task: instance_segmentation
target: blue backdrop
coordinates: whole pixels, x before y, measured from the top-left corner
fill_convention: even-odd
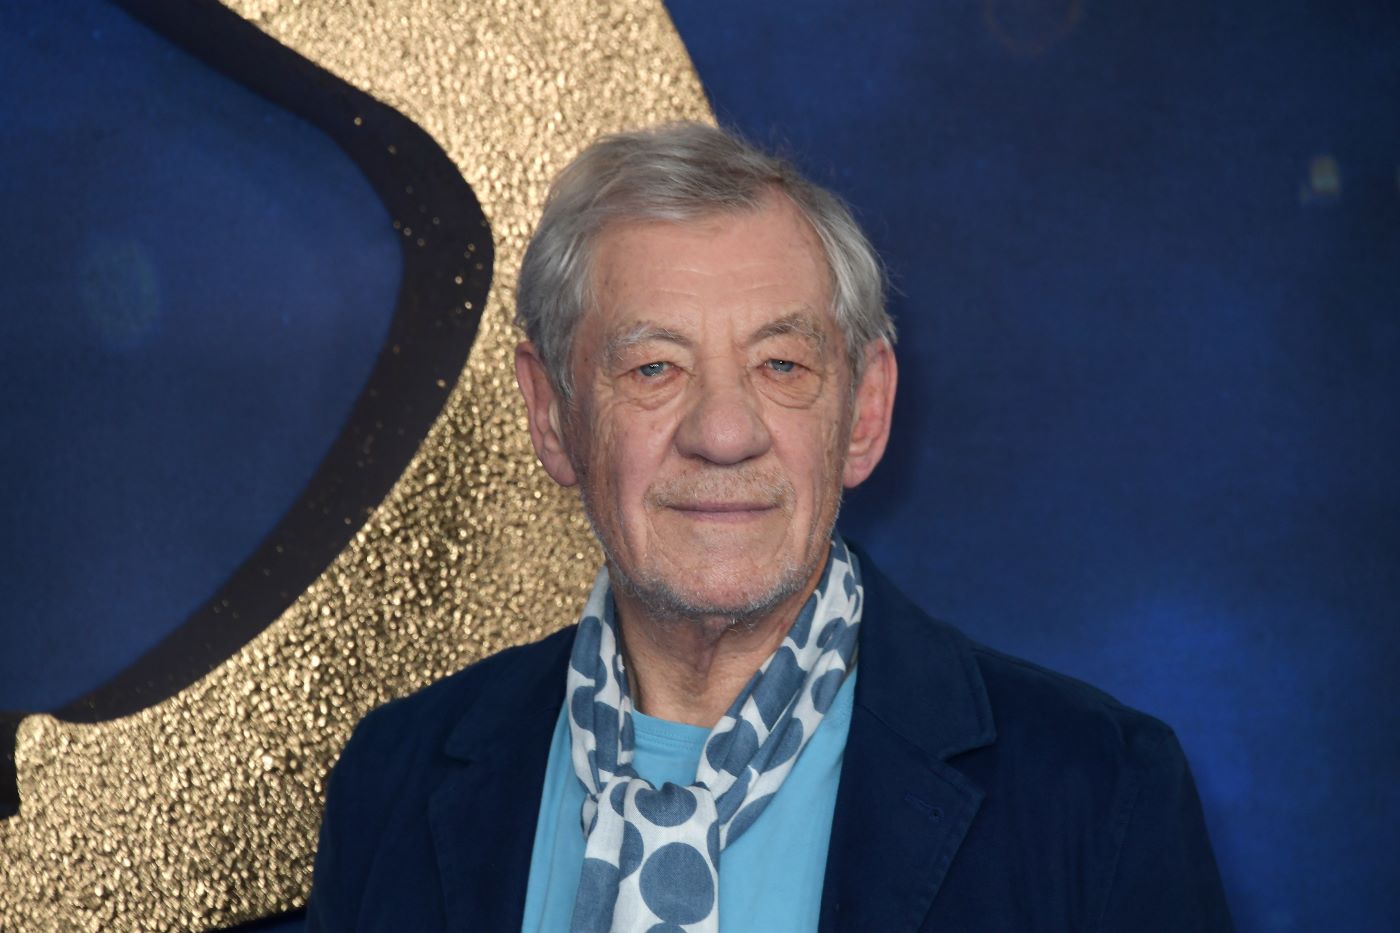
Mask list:
[[[673,0],[668,5],[720,118],[760,142],[777,144],[851,201],[892,268],[902,381],[891,453],[869,484],[850,497],[842,523],[918,601],[988,644],[1084,678],[1175,725],[1192,760],[1238,926],[1248,931],[1400,929],[1400,702],[1392,673],[1400,662],[1400,368],[1400,13],[1381,4],[1145,2],[1115,5],[1059,0],[879,4],[824,0],[786,6]],[[210,71],[100,0],[30,1],[0,9],[0,422],[5,502],[0,521],[0,708],[48,709],[98,685],[180,623],[259,542],[298,493],[342,424],[384,338],[400,273],[396,232],[356,168],[317,132]]]

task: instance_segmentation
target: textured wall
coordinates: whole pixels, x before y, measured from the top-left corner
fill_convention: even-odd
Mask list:
[[[489,221],[497,256],[480,331],[462,379],[444,380],[443,413],[397,485],[311,590],[228,664],[162,706],[104,726],[29,719],[20,732],[21,815],[0,822],[0,927],[215,926],[293,906],[303,895],[323,768],[363,709],[489,650],[567,620],[595,559],[580,522],[531,464],[505,363],[513,267],[550,173],[596,129],[706,111],[685,50],[719,116],[762,142],[778,142],[853,202],[896,274],[902,380],[892,451],[868,486],[850,498],[842,523],[913,596],[985,642],[1090,680],[1175,725],[1192,760],[1241,930],[1386,929],[1400,925],[1396,856],[1400,634],[1398,457],[1400,225],[1400,19],[1381,5],[1024,2],[758,5],[671,0],[682,49],[658,5],[377,3],[238,4],[259,27],[416,120],[464,174]],[[7,506],[7,576],[0,703],[43,710],[92,688],[172,630],[275,521],[337,430],[384,329],[400,269],[386,252],[417,250],[416,206],[386,208],[291,121],[221,97],[190,97],[208,128],[191,140],[176,106],[122,109],[129,126],[148,118],[151,152],[115,150],[110,132],[83,138],[64,127],[59,99],[30,92],[20,53],[0,58],[0,133],[32,140],[37,125],[73,152],[43,187],[14,170],[18,144],[0,154],[5,203],[41,205],[8,230],[4,286],[5,430],[31,471],[146,478],[100,495],[53,495],[68,508]],[[95,239],[68,312],[42,283],[72,281],[29,260],[74,249],[84,158],[99,166],[162,166],[147,190],[198,193],[151,207],[219,219],[207,242],[189,225],[151,227],[142,242],[183,247],[170,261]],[[82,392],[68,400],[98,427],[37,419],[33,400],[100,377],[148,386],[133,405],[214,384],[195,404],[141,408],[136,442]],[[93,21],[69,81],[99,111],[135,66],[104,63],[116,31]],[[166,370],[151,356],[201,304],[202,282],[232,308],[239,340],[171,346]],[[238,469],[163,472],[171,438],[188,438],[194,463],[256,448],[259,424],[302,439]],[[30,26],[0,29],[0,41],[54,66],[59,40]],[[243,224],[266,240],[256,273],[224,265]],[[320,393],[304,412],[248,411],[259,380],[271,395]],[[61,366],[26,342],[52,322],[47,339],[84,341]],[[63,548],[80,536],[110,571],[99,586]],[[16,8],[25,23],[61,21],[35,0]],[[10,488],[41,489],[17,473],[16,455],[3,462]],[[200,81],[165,78],[166,93],[196,95]],[[469,255],[448,276],[480,273]],[[180,361],[224,374],[181,375]]]
[[[644,2],[521,4],[475,3],[468,16],[456,3],[245,3],[233,8],[280,42],[407,117],[443,150],[479,200],[493,244],[470,242],[444,273],[463,285],[491,276],[484,310],[461,300],[438,307],[442,341],[460,310],[483,312],[467,365],[453,385],[439,379],[443,409],[397,483],[369,514],[343,516],[354,537],[320,577],[277,619],[226,662],[168,700],[114,721],[80,725],[37,714],[20,723],[15,751],[20,812],[0,823],[0,925],[22,929],[205,929],[294,907],[306,896],[324,774],[358,717],[376,704],[420,686],[507,644],[533,639],[569,620],[597,562],[573,500],[548,484],[530,452],[509,363],[516,337],[510,326],[515,269],[551,176],[599,132],[708,113],[697,80],[661,6]],[[454,219],[412,202],[392,223],[409,257],[460,231],[439,229]],[[343,129],[371,125],[361,114],[345,112]],[[481,260],[494,244],[494,274]],[[380,141],[391,157],[399,144],[393,137]],[[25,37],[44,54],[42,32]]]

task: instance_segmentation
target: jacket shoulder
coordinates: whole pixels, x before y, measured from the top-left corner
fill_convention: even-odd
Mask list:
[[[1121,703],[1111,695],[1084,682],[977,644],[972,649],[990,697],[998,737],[994,745],[968,756],[963,765],[989,790],[983,817],[993,839],[1039,839],[1034,848],[1058,852],[1077,867],[1075,875],[1065,881],[1068,890],[1080,883],[1076,911],[1086,929],[1152,931],[1229,931],[1233,927],[1194,781],[1185,755],[1172,729],[1160,720]],[[1041,868],[1053,873],[1054,863]]]
[[[571,644],[574,628],[570,627],[530,644],[508,648],[474,663],[459,671],[403,697],[391,700],[372,710],[357,725],[341,758],[372,758],[380,769],[395,758],[407,762],[416,760],[421,768],[421,753],[436,753],[446,745],[453,730],[473,706],[504,684],[517,686],[551,675]]]
[[[562,696],[562,671],[572,643],[573,629],[566,629],[535,643],[502,651],[407,696],[379,706],[361,720],[331,771],[314,867],[314,882],[308,906],[308,931],[353,929],[375,879],[391,878],[394,893],[413,902],[405,910],[431,913],[434,870],[429,822],[429,799],[454,764],[453,739],[466,730],[509,730],[519,710],[557,708]],[[426,914],[404,915],[404,928],[424,928]]]
[[[1126,705],[1105,691],[1080,680],[969,640],[969,648],[985,685],[991,703],[999,742],[1040,744],[1036,737],[1052,739],[1057,747],[1121,756],[1136,748],[1145,749],[1176,742],[1171,728],[1159,719]]]

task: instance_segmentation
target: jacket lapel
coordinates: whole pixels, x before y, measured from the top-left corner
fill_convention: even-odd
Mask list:
[[[517,655],[515,667],[504,665],[451,733],[445,749],[449,762],[447,773],[429,799],[429,820],[440,877],[447,929],[452,931],[520,929],[536,826],[552,733],[564,698],[565,668],[573,640],[572,630],[553,639],[555,650],[536,655]]]
[[[990,707],[976,663],[962,634],[927,617],[880,575],[866,556],[859,552],[865,596],[854,709],[844,757],[828,859],[820,926],[823,933],[848,930],[910,931],[919,929],[978,810],[984,793],[946,761],[956,754],[993,743],[995,736]]]

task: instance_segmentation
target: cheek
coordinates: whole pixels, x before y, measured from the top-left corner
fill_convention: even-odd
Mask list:
[[[655,480],[666,455],[671,434],[666,424],[655,418],[649,418],[634,410],[611,412],[612,416],[598,419],[591,443],[595,452],[593,463],[600,482],[607,484],[616,499],[616,507],[622,510],[634,509]]]
[[[821,510],[839,495],[845,458],[843,439],[845,434],[838,410],[830,412],[804,412],[800,418],[789,412],[770,428],[789,479],[796,486],[799,497],[806,500],[813,509]]]

